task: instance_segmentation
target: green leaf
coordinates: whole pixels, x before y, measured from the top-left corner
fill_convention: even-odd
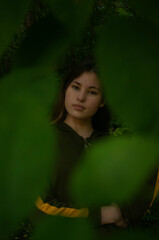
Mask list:
[[[122,203],[128,202],[132,197],[139,193],[139,191],[146,180],[155,168],[155,172],[158,164],[157,161],[159,152],[158,149],[158,142],[152,139],[144,137],[139,136],[133,137],[114,137],[102,140],[95,145],[90,148],[83,157],[83,161],[77,168],[70,182],[72,195],[75,196],[77,201],[86,206],[100,206],[109,205],[113,202]]]
[[[0,200],[0,224],[2,228],[1,232],[5,235],[9,234],[16,226],[21,221],[31,213],[35,204],[37,197],[42,194],[48,185],[50,174],[53,174],[54,164],[56,157],[56,132],[53,127],[49,125],[48,116],[48,107],[50,107],[50,99],[54,94],[54,89],[52,89],[52,96],[46,96],[51,93],[50,77],[40,78],[40,80],[36,74],[34,69],[26,71],[26,69],[19,72],[15,72],[3,79],[0,85],[0,99],[1,103],[0,112],[1,117],[0,120],[0,159],[1,163],[0,182],[0,187],[2,194]]]
[[[7,48],[10,43],[12,39],[14,34],[19,30],[20,25],[24,20],[24,18],[27,12],[31,1],[29,0],[23,1],[25,2],[18,0],[11,1],[9,0],[1,0],[0,3],[0,28],[1,32],[0,37],[0,55],[1,55],[3,51]]]
[[[1,92],[1,97],[6,98],[6,94],[10,95],[14,93],[15,92],[21,92],[21,89],[24,89],[34,95],[34,96],[44,108],[45,109],[47,114],[52,106],[53,103],[58,90],[58,83],[57,78],[55,74],[51,68],[51,70],[46,68],[41,68],[41,66],[37,66],[39,67],[26,68],[15,70],[10,74],[5,76],[0,82],[2,91]]]
[[[14,62],[15,67],[24,67],[37,66],[40,64],[42,68],[48,68],[52,67],[54,63],[57,58],[58,57],[65,52],[69,45],[71,40],[70,41],[70,36],[68,30],[65,26],[56,19],[52,14],[48,14],[48,15],[41,19],[33,25],[32,26],[27,33],[27,35],[18,51],[16,56]]]
[[[74,240],[74,239],[81,240],[81,239],[86,240],[93,240],[96,238],[93,234],[93,232],[89,223],[88,220],[80,218],[68,218],[51,216],[47,216],[44,220],[40,222],[40,223],[35,230],[33,237],[34,240],[40,240],[47,239],[45,240],[56,239],[61,240],[65,239]]]
[[[90,16],[94,1],[95,0],[86,0],[88,1],[82,0],[66,0],[68,1],[62,0],[57,0],[51,1],[53,0],[47,0],[47,1],[50,6],[55,17],[65,25],[68,29],[70,34],[71,34],[72,38],[78,39],[80,35],[81,31],[85,26]]]
[[[159,6],[159,1],[157,0],[139,0],[141,1],[135,0],[127,0],[128,3],[134,8],[137,13],[143,16],[148,18],[159,27],[159,16],[158,12]]]
[[[153,128],[159,129],[158,122],[159,124],[159,97],[158,92],[159,84],[158,80],[159,70],[158,66],[159,62],[159,51],[158,47],[159,37],[159,33],[151,23],[132,19],[134,18],[119,17],[115,17],[110,19],[104,27],[103,31],[100,37],[96,51],[97,60],[100,72],[108,102],[121,119],[123,121],[135,130],[142,131],[153,131]]]
[[[72,0],[66,1],[51,1],[43,1],[48,4],[49,4],[52,11],[45,17],[41,19],[29,29],[29,31],[15,59],[15,66],[29,66],[41,64],[41,66],[52,66],[59,56],[65,53],[65,52],[73,41],[79,40],[82,31],[86,25],[90,16],[94,0],[83,1],[85,0],[80,1],[80,2]]]

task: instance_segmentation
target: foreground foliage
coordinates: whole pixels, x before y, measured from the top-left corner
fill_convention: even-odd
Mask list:
[[[0,153],[1,169],[0,178],[0,187],[2,194],[0,201],[0,222],[2,239],[7,239],[10,233],[14,231],[23,219],[29,216],[34,208],[34,204],[39,194],[43,193],[48,183],[56,158],[56,132],[48,123],[52,105],[58,89],[56,71],[61,57],[68,56],[71,50],[73,54],[72,61],[94,55],[99,69],[100,77],[103,83],[108,104],[121,121],[135,134],[117,137],[117,129],[113,136],[106,139],[89,151],[84,157],[86,162],[78,168],[74,174],[70,188],[74,196],[79,203],[91,206],[108,203],[112,201],[124,203],[136,193],[153,168],[158,166],[159,156],[158,144],[159,122],[158,68],[159,54],[158,44],[159,40],[159,20],[157,11],[159,4],[157,0],[135,1],[118,1],[68,0],[67,5],[65,0],[49,0],[40,2],[45,14],[39,14],[37,19],[31,22],[28,28],[20,38],[19,44],[14,54],[11,54],[12,66],[6,75],[2,69],[0,85],[0,144],[1,148]],[[36,1],[25,1],[25,4],[18,0],[12,3],[8,0],[1,1],[0,24],[1,28],[0,45],[0,53],[3,60],[7,51],[12,45],[22,26],[22,22],[26,24],[30,12]],[[95,238],[90,226],[84,221],[80,220],[53,219],[48,217],[45,221],[36,227],[33,239],[49,239],[53,237],[60,239],[73,239],[77,236],[86,240]],[[146,223],[154,222],[158,224],[158,205],[156,200],[150,211],[153,215],[148,214],[145,219]],[[138,233],[119,235],[118,239],[126,239],[130,237],[138,239],[148,239],[149,234]],[[92,16],[95,12],[97,22],[93,23]],[[60,225],[63,225],[63,232],[60,232]],[[102,13],[102,18],[99,18],[100,13]],[[95,197],[94,192],[99,192]],[[67,65],[61,69],[64,71]]]

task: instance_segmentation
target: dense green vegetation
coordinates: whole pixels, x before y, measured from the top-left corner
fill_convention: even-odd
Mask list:
[[[59,82],[65,73],[74,63],[93,56],[96,60],[99,70],[100,78],[103,83],[107,102],[120,123],[115,125],[122,125],[127,127],[111,129],[112,136],[87,152],[85,164],[81,165],[75,173],[71,190],[79,203],[94,206],[112,202],[125,203],[137,193],[152,169],[157,168],[159,159],[158,139],[159,127],[159,96],[158,92],[159,86],[158,75],[159,50],[158,46],[159,38],[159,21],[158,10],[159,4],[157,0],[127,0],[123,1],[115,0],[80,0],[27,0],[23,2],[19,0],[12,1],[4,0],[0,4],[0,27],[1,31],[0,40],[0,77],[0,159],[1,163],[0,178],[1,195],[0,200],[0,221],[1,239],[8,239],[9,235],[18,227],[20,223],[32,213],[37,197],[44,192],[56,158],[56,133],[48,123],[53,101],[56,95]],[[45,221],[37,225],[33,239],[78,239],[95,239],[91,226],[87,226],[86,221],[48,217]],[[151,210],[146,216],[145,221],[155,224],[159,222],[159,208],[156,200]],[[142,232],[131,233],[118,235],[118,239],[126,239],[130,237],[138,239],[149,239],[149,235]]]

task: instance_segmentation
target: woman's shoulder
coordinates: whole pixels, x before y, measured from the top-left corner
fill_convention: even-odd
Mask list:
[[[72,139],[76,139],[81,141],[82,137],[77,134],[74,129],[73,129],[68,125],[64,122],[58,122],[54,124],[56,129],[57,129],[58,134],[63,137],[67,137],[65,136],[72,138]],[[90,137],[89,137],[86,139],[92,141],[94,140],[109,136],[109,131],[103,131],[96,129],[94,129],[94,130]]]
[[[81,141],[81,137],[78,135],[76,131],[64,122],[57,122],[56,124],[55,122],[55,127],[57,130],[57,132],[60,137],[68,139],[69,141],[73,140],[72,141],[76,140],[77,141]]]
[[[61,121],[59,122],[53,123],[53,125],[56,129],[60,131],[65,131],[63,132],[67,131],[71,131],[71,129],[68,125]]]

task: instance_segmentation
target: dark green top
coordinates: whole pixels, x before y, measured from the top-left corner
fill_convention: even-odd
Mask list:
[[[80,157],[84,150],[98,140],[107,135],[107,133],[94,130],[90,137],[89,137],[85,139],[77,134],[71,127],[63,122],[56,124],[57,131],[58,151],[57,165],[56,174],[56,180],[52,179],[51,182],[49,191],[47,196],[46,197],[45,202],[46,202],[54,206],[60,207],[64,206],[65,207],[77,207],[75,203],[73,203],[69,195],[68,187],[69,179],[74,169],[81,160]]]
[[[56,178],[50,180],[50,186],[45,199],[44,198],[44,202],[46,202],[53,206],[60,207],[78,208],[78,206],[74,203],[69,195],[68,187],[69,179],[73,171],[81,159],[80,157],[84,150],[95,142],[108,134],[106,133],[95,130],[90,137],[85,139],[77,134],[72,128],[63,122],[56,124],[57,131],[58,155],[57,159]],[[124,217],[129,219],[131,224],[138,224],[139,221],[149,207],[152,197],[156,179],[157,173],[157,167],[152,175],[147,180],[138,195],[134,197],[131,201],[123,206],[120,206],[122,213]],[[99,209],[90,212],[93,216],[98,222],[100,225],[100,209]]]

